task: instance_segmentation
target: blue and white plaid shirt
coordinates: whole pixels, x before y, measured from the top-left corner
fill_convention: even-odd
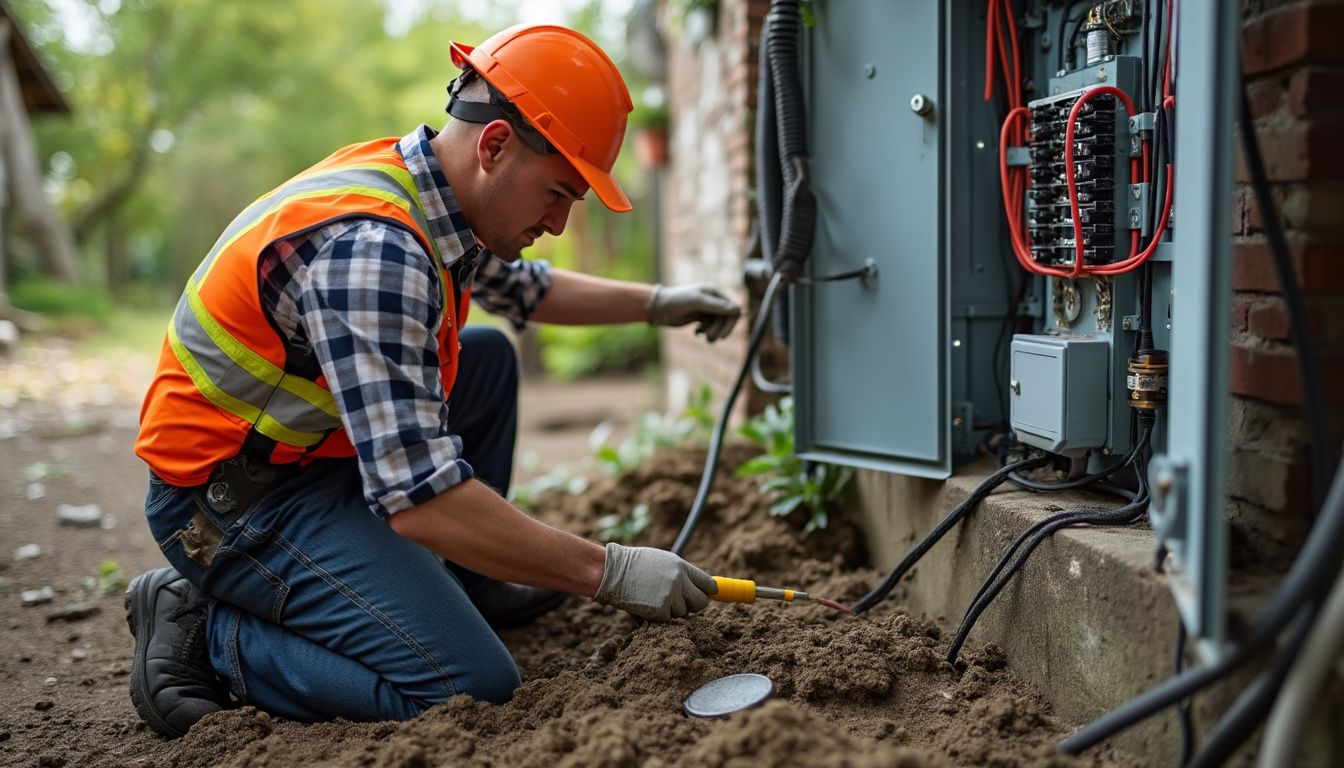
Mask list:
[[[375,514],[384,517],[419,504],[474,475],[471,466],[462,459],[462,441],[447,428],[448,411],[440,377],[437,333],[443,316],[441,278],[431,258],[408,231],[375,219],[346,219],[276,244],[261,255],[259,271],[263,307],[292,346],[313,350],[341,413],[342,421],[357,454],[366,499]],[[505,316],[520,330],[551,284],[549,266],[545,261],[506,263],[478,245],[428,142],[436,133],[424,125],[398,142],[424,205],[429,228],[447,268],[458,262],[462,282],[472,284],[472,298],[486,310]]]

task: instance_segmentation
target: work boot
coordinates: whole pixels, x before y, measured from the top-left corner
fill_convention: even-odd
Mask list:
[[[565,600],[567,593],[560,591],[544,589],[488,579],[470,593],[470,599],[493,629],[506,629],[524,626],[557,607]]]
[[[228,707],[228,692],[208,659],[206,629],[206,599],[202,592],[172,568],[162,568],[139,575],[130,583],[125,598],[128,625],[135,639],[130,695],[138,716],[156,732],[168,738],[180,737],[203,716]]]

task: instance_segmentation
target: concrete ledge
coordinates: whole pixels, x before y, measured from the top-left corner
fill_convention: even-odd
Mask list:
[[[1011,669],[1040,688],[1062,719],[1084,724],[1172,674],[1178,615],[1163,577],[1153,570],[1156,542],[1145,521],[1142,525],[1112,528],[1064,529],[1039,546],[1023,569],[980,618],[968,641],[968,646],[996,643],[1006,651]],[[971,513],[930,551],[890,598],[938,619],[949,628],[948,642],[977,588],[1004,551],[1027,526],[1059,511],[1114,506],[1121,502],[1113,497],[1071,492],[1036,494],[1005,485]],[[857,473],[855,518],[865,534],[874,566],[889,570],[996,467],[989,460],[959,469],[957,476],[943,482],[867,471]],[[1173,712],[1154,717],[1113,740],[1117,747],[1158,764],[1168,764],[1180,751],[1179,725]],[[1216,708],[1225,694],[1214,691],[1199,709]]]

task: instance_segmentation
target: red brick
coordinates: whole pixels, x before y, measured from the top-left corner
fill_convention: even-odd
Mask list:
[[[1284,303],[1278,298],[1248,304],[1247,323],[1245,329],[1254,335],[1267,339],[1286,341],[1292,338],[1288,317]],[[1306,322],[1309,333],[1317,335],[1325,328],[1325,317],[1317,306],[1309,302],[1305,306]]]
[[[1344,26],[1344,6],[1319,4],[1308,2],[1277,9],[1245,25],[1242,32],[1242,56],[1244,71],[1248,74],[1256,74],[1275,70],[1297,63],[1344,63],[1344,44],[1338,32]]]
[[[1295,352],[1291,348],[1266,350],[1235,344],[1230,347],[1229,381],[1231,393],[1282,404],[1299,404],[1303,400]],[[1344,357],[1337,355],[1325,355],[1320,360],[1323,393],[1326,401],[1335,404],[1344,403]]]
[[[1289,235],[1290,260],[1297,276],[1299,287],[1306,292],[1339,293],[1344,291],[1344,243],[1295,238]],[[1234,290],[1241,290],[1278,293],[1280,288],[1273,266],[1272,259],[1268,246],[1263,240],[1252,242],[1233,243],[1232,286]]]
[[[1338,112],[1344,109],[1344,68],[1312,66],[1303,68],[1293,73],[1288,85],[1288,104],[1293,115],[1302,116],[1315,112],[1324,111]]]
[[[1254,81],[1247,86],[1249,104],[1253,118],[1261,118],[1276,112],[1282,103],[1284,87],[1281,78],[1275,77]]]
[[[1297,121],[1284,125],[1258,127],[1258,140],[1267,178],[1271,181],[1299,181],[1311,178],[1344,178],[1344,142],[1339,141],[1344,132],[1344,114],[1328,114],[1309,120]],[[1245,181],[1249,179],[1242,159],[1238,157],[1238,180]],[[1238,141],[1238,155],[1242,155]]]
[[[1248,329],[1248,319],[1250,310],[1252,306],[1252,300],[1244,296],[1238,296],[1233,299],[1231,306],[1232,316],[1232,327],[1235,332],[1240,333],[1245,333]]]

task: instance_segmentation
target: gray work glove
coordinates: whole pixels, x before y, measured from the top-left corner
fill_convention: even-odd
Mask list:
[[[693,322],[697,323],[696,333],[704,335],[710,343],[727,336],[741,314],[739,306],[714,285],[706,283],[678,286],[655,285],[647,307],[648,322],[653,325],[668,326],[682,326]]]
[[[628,547],[609,542],[606,546],[606,556],[603,577],[594,599],[599,603],[619,608],[646,619],[661,621],[681,617],[704,608],[708,602],[707,594],[717,591],[717,586],[708,574],[669,551],[646,547]]]

